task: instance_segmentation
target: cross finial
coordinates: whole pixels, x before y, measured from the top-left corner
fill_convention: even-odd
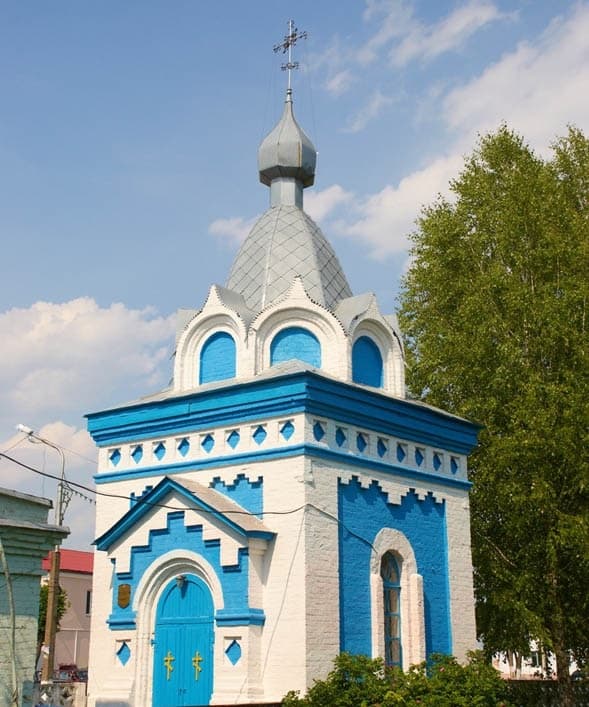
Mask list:
[[[299,67],[299,62],[293,62],[292,57],[292,47],[295,46],[298,40],[307,38],[307,32],[305,31],[300,32],[294,25],[294,21],[291,19],[288,23],[288,34],[284,36],[283,41],[272,48],[275,53],[281,52],[288,55],[287,62],[281,65],[282,70],[288,71],[288,81],[287,92],[289,99],[291,94],[291,71]]]

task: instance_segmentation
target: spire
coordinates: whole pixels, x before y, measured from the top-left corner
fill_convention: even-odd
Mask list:
[[[311,186],[314,182],[316,159],[315,147],[298,124],[293,113],[290,71],[298,66],[292,60],[291,48],[305,33],[299,33],[290,20],[289,33],[274,50],[288,52],[288,62],[281,67],[290,72],[283,113],[278,123],[262,142],[258,154],[259,177],[261,182],[270,187],[271,200],[270,207],[254,226],[238,252],[231,269],[226,287],[243,297],[248,308],[257,313],[286,295],[297,276],[311,299],[332,311],[339,302],[352,294],[336,255],[320,229],[302,209],[304,187]]]
[[[294,205],[302,207],[302,189],[314,183],[316,160],[316,151],[314,145],[298,124],[294,116],[292,104],[291,70],[298,68],[298,62],[292,61],[292,48],[298,40],[307,36],[306,32],[299,32],[291,19],[289,25],[289,32],[284,38],[283,42],[274,47],[275,52],[281,51],[288,54],[288,61],[280,67],[288,72],[288,84],[283,114],[275,128],[269,133],[260,146],[258,154],[259,181],[271,188],[271,206]]]

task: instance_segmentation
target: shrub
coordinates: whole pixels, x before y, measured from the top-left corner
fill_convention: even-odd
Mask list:
[[[343,653],[334,660],[334,667],[325,680],[315,682],[304,698],[290,691],[283,700],[282,705],[305,707],[471,707],[512,707],[507,698],[507,687],[497,671],[485,662],[480,653],[470,653],[468,665],[461,666],[454,657],[443,655],[433,655],[429,661],[412,667],[406,672],[396,669],[385,668],[381,659],[375,659]]]

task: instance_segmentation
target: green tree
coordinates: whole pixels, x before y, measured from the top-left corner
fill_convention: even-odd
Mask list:
[[[402,285],[400,320],[407,337],[408,386],[415,397],[482,423],[480,442],[470,461],[473,551],[478,630],[487,650],[529,651],[529,638],[535,638],[555,654],[559,679],[567,683],[569,659],[586,660],[589,646],[589,471],[587,453],[589,410],[587,343],[589,291],[589,140],[578,130],[570,127],[567,136],[555,142],[551,159],[539,158],[519,136],[505,127],[481,139],[458,178],[451,183],[453,200],[441,198],[423,210],[413,237],[413,261]],[[563,703],[571,699],[570,680]]]
[[[47,615],[48,592],[49,588],[48,584],[42,584],[40,588],[37,639],[37,661],[39,656],[44,639],[46,625]],[[70,605],[66,591],[59,586],[59,593],[57,605],[57,632],[59,629],[61,620]]]

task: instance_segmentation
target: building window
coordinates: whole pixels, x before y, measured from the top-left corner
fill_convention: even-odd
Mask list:
[[[372,339],[366,336],[362,336],[353,344],[352,355],[352,378],[353,382],[379,388],[383,386],[383,360],[379,349]]]
[[[220,380],[224,380],[234,378],[236,374],[236,346],[233,337],[229,334],[225,332],[217,332],[206,340],[201,350],[200,357],[199,382],[201,384]]]
[[[270,364],[274,365],[288,360],[297,359],[306,363],[315,368],[321,368],[321,347],[318,339],[309,331],[301,327],[289,327],[282,330],[273,338],[270,348]]]
[[[87,590],[86,592],[85,603],[85,611],[86,615],[90,615],[91,611],[92,598],[92,594],[91,590]]]
[[[381,562],[381,575],[383,586],[384,632],[385,665],[390,666],[402,667],[401,636],[400,574],[398,562],[392,552],[386,552],[383,556]]]

